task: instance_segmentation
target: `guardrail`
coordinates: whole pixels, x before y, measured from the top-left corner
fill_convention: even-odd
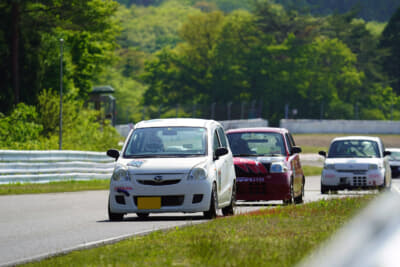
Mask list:
[[[70,151],[62,150],[35,151],[15,150],[0,150],[0,184],[23,182],[44,182],[70,180],[110,179],[115,162],[112,158],[108,157],[105,152]]]

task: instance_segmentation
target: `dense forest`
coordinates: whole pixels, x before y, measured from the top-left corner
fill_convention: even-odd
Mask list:
[[[92,134],[98,137],[93,143],[103,140],[116,140],[117,136],[99,112],[88,109],[86,104],[94,85],[112,85],[117,102],[117,123],[126,123],[154,117],[189,116],[223,118],[218,107],[230,107],[229,111],[238,113],[246,103],[257,110],[256,114],[247,113],[245,117],[258,116],[266,118],[275,126],[282,117],[338,119],[400,119],[400,2],[393,0],[368,1],[294,0],[118,0],[90,0],[86,1],[36,0],[18,1],[0,0],[0,85],[0,147],[14,147],[22,142],[31,144],[28,148],[55,146],[58,126],[60,75],[60,58],[62,50],[63,81],[63,100],[71,147],[82,146]],[[78,137],[82,130],[78,125],[92,130],[83,138]],[[18,137],[6,133],[20,131]],[[210,106],[216,107],[213,114],[209,114]],[[102,128],[101,134],[95,134],[97,128]]]

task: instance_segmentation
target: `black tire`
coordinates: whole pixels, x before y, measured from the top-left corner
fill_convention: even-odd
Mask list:
[[[222,208],[222,214],[225,216],[230,216],[234,215],[234,208],[236,200],[236,185],[234,181],[232,192],[231,201],[229,206]]]
[[[112,221],[122,221],[124,216],[124,214],[122,213],[115,213],[111,212],[110,207],[110,201],[109,199],[108,208],[108,212],[109,220]]]
[[[321,184],[321,194],[328,194],[329,192],[329,188],[326,186]]]
[[[217,192],[215,183],[214,182],[212,189],[210,203],[209,210],[205,211],[204,210],[204,215],[205,219],[212,219],[216,218],[217,214],[218,200],[217,196]]]
[[[149,217],[149,213],[136,213],[137,216],[141,219],[145,219]]]
[[[303,203],[304,192],[305,188],[305,179],[303,176],[302,185],[301,192],[300,196],[296,197],[294,200],[295,204],[299,204]]]
[[[290,198],[288,199],[283,200],[283,204],[286,205],[288,205],[293,204],[294,198],[294,194],[293,183],[291,180],[290,187]]]

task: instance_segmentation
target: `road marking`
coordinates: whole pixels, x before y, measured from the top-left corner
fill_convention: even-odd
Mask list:
[[[400,190],[396,185],[392,185],[392,189],[395,189],[393,190],[400,194]]]

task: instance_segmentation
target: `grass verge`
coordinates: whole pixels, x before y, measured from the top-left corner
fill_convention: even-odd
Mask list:
[[[70,192],[92,190],[109,190],[109,179],[105,180],[97,180],[77,181],[73,180],[67,181],[54,182],[46,183],[17,183],[0,185],[0,195],[30,194],[52,193],[61,192]]]
[[[320,176],[322,172],[322,167],[315,166],[303,165],[302,167],[304,174],[305,177],[312,176]]]
[[[330,236],[375,196],[326,200],[300,205],[281,206],[273,209],[266,209],[247,214],[230,217],[219,218],[205,223],[167,231],[158,231],[142,237],[133,237],[121,242],[92,249],[73,252],[63,256],[55,257],[39,262],[29,264],[26,266],[293,266]]]

